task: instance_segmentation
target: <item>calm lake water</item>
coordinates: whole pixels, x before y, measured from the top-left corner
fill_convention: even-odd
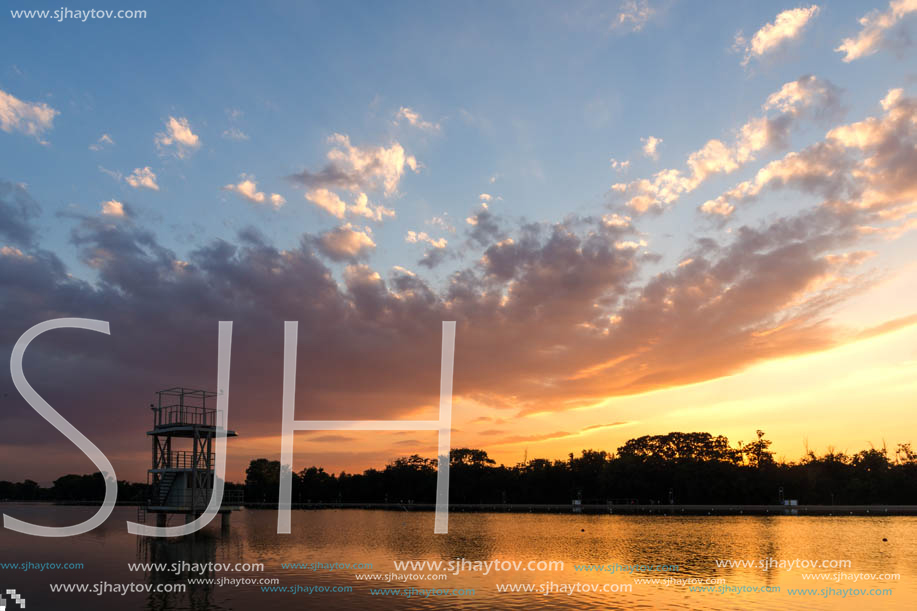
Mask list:
[[[697,517],[507,514],[451,514],[449,535],[433,535],[433,513],[347,510],[293,511],[293,534],[276,535],[276,511],[252,510],[233,513],[231,530],[222,533],[218,520],[191,538],[163,540],[143,539],[127,534],[124,521],[136,519],[135,508],[117,508],[105,525],[86,535],[62,539],[36,538],[0,529],[0,563],[83,563],[82,570],[0,568],[0,592],[12,588],[25,597],[30,611],[69,609],[229,610],[318,608],[323,609],[527,609],[917,609],[917,517]],[[446,570],[395,569],[394,561],[455,560],[521,562],[519,570],[464,571],[446,578],[402,581],[360,580],[357,575],[442,574]],[[0,503],[0,512],[52,527],[76,523],[94,513],[92,508]],[[188,586],[185,592],[75,593],[52,593],[49,584],[86,584],[90,589],[102,582],[160,587]],[[716,560],[764,560],[785,561],[850,560],[845,568],[717,568]],[[223,564],[262,563],[264,571],[212,569],[199,575],[187,570],[128,570],[129,562]],[[277,579],[279,587],[301,587],[300,592],[265,592],[260,584],[188,584],[188,579]],[[372,595],[385,588],[450,589],[474,590],[474,595]],[[677,566],[678,570],[633,572],[582,571],[587,564],[616,565]],[[701,584],[721,591],[690,591],[690,585],[634,582],[653,579],[721,579],[721,584]],[[900,578],[835,582],[802,575],[837,574],[900,574]],[[283,563],[372,564],[372,568],[311,569],[282,567]],[[563,569],[527,570],[529,561],[563,561]],[[498,585],[533,586],[536,592],[498,592]],[[883,596],[852,596],[851,590],[891,590]],[[347,591],[307,593],[314,587],[351,589]],[[593,588],[617,589],[630,585],[632,592],[587,591]],[[815,595],[792,594],[797,587],[817,590]],[[767,586],[772,592],[736,591]],[[569,595],[560,587],[580,589]],[[837,594],[823,595],[829,587]]]

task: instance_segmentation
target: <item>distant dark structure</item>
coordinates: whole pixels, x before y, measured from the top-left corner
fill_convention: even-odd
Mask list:
[[[156,514],[156,525],[162,527],[166,526],[170,514],[185,515],[186,522],[194,521],[206,508],[213,493],[215,457],[213,447],[217,426],[217,409],[211,406],[217,393],[202,390],[177,387],[156,392],[159,402],[150,405],[153,415],[153,430],[146,432],[152,439],[152,467],[148,472],[149,497],[147,505],[138,510],[138,520],[144,523],[147,512]],[[230,512],[242,507],[242,490],[227,491],[224,486],[224,495],[220,510],[223,528],[229,527]],[[236,431],[226,430],[227,437],[237,437]]]

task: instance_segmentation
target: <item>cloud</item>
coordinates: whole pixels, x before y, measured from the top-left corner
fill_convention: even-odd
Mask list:
[[[347,209],[347,205],[336,193],[324,188],[318,188],[305,193],[306,199],[335,217],[340,219],[344,219]]]
[[[470,225],[469,239],[473,242],[480,246],[488,244],[500,238],[503,234],[496,216],[488,210],[485,205],[483,209],[465,219],[467,224]]]
[[[353,442],[358,441],[353,437],[336,434],[326,434],[324,435],[320,435],[309,438],[310,442],[339,443]]]
[[[334,134],[328,140],[333,146],[327,154],[328,163],[318,172],[306,170],[288,177],[295,184],[306,187],[305,198],[338,219],[343,219],[349,216],[379,221],[395,216],[395,211],[383,205],[370,203],[370,193],[381,191],[383,198],[397,194],[399,184],[406,170],[417,172],[420,166],[415,157],[407,154],[401,144],[394,142],[388,147],[354,147],[347,135]],[[352,204],[346,203],[339,191],[348,191],[355,197]]]
[[[441,127],[439,123],[434,123],[424,120],[419,113],[408,107],[401,107],[396,114],[396,124],[401,120],[406,120],[412,126],[424,131],[435,132],[440,131]]]
[[[663,142],[662,138],[658,138],[651,136],[644,138],[640,138],[643,145],[642,149],[645,156],[654,160],[658,160],[659,155],[657,149],[659,144]]]
[[[442,264],[449,258],[451,253],[444,248],[439,248],[432,246],[425,251],[422,257],[417,264],[432,270]]]
[[[803,110],[814,107],[821,113],[829,112],[837,109],[840,103],[838,89],[828,81],[819,79],[813,75],[807,75],[783,84],[779,90],[769,95],[763,107],[764,110],[776,110],[790,116],[798,116]]]
[[[22,185],[4,181],[0,181],[0,237],[6,242],[22,246],[31,246],[37,234],[31,222],[40,215],[40,206],[31,197]]]
[[[823,197],[838,210],[876,213],[859,219],[861,230],[879,230],[873,223],[886,224],[908,218],[914,211],[913,201],[917,201],[917,180],[910,169],[917,160],[917,100],[906,97],[901,89],[892,89],[880,103],[884,115],[834,127],[824,139],[798,152],[792,152],[764,166],[749,180],[740,183],[728,191],[702,205],[701,212],[729,217],[739,204],[755,200],[764,191],[770,189],[794,188]],[[898,227],[894,224],[881,230],[891,235],[897,234]]]
[[[224,139],[236,141],[245,141],[249,140],[249,136],[241,129],[237,125],[232,125],[221,133]],[[243,115],[242,111],[238,109],[226,109],[226,114],[230,122],[234,123],[240,119]]]
[[[6,246],[2,246],[0,249],[0,256],[7,257],[13,257],[22,259],[29,258],[21,249],[14,247]]]
[[[457,230],[448,217],[448,212],[438,215],[426,221],[426,224],[436,227],[438,227],[450,233],[456,233]]]
[[[655,10],[650,6],[648,0],[626,0],[620,4],[619,11],[614,21],[613,27],[626,29],[632,32],[636,32],[641,31],[655,13]]]
[[[101,206],[101,214],[105,216],[124,217],[125,215],[125,209],[123,204],[116,200],[110,200],[102,203]]]
[[[232,127],[222,132],[222,137],[225,139],[237,141],[244,141],[249,140],[249,136],[237,127]]]
[[[630,160],[619,161],[614,158],[610,158],[610,164],[612,168],[619,172],[625,172],[629,169],[630,165]]]
[[[345,224],[321,234],[314,243],[322,254],[335,261],[353,260],[365,257],[376,245],[371,236],[371,229],[356,227],[349,223]]]
[[[411,230],[406,233],[405,241],[409,243],[429,243],[433,248],[442,249],[447,246],[447,240],[444,238],[435,239],[431,237],[425,232],[416,232]]]
[[[738,129],[730,146],[718,139],[711,139],[701,148],[691,153],[686,160],[687,171],[672,168],[660,170],[650,179],[644,178],[625,183],[616,183],[611,186],[612,197],[623,197],[627,206],[640,214],[652,210],[660,210],[677,202],[682,196],[695,190],[711,176],[731,173],[754,159],[758,151],[768,148],[778,149],[786,147],[791,128],[803,117],[827,118],[838,112],[838,89],[828,81],[808,75],[783,85],[779,90],[768,97],[762,108],[766,113],[776,111],[774,115],[765,115],[751,119]]]
[[[890,43],[888,34],[902,19],[913,12],[917,12],[917,0],[891,0],[887,11],[874,10],[867,14],[858,21],[863,28],[855,37],[845,38],[835,51],[845,54],[843,61],[850,62],[873,54],[878,51],[881,47]]]
[[[817,205],[734,228],[733,232],[696,240],[670,267],[625,244],[644,239],[631,220],[621,214],[600,218],[571,216],[559,222],[519,223],[480,209],[465,229],[472,256],[440,284],[395,269],[384,278],[364,260],[375,244],[368,229],[347,224],[320,235],[305,234],[298,245],[281,249],[254,229],[246,228],[235,237],[196,244],[180,254],[163,245],[152,231],[126,217],[117,223],[98,215],[61,217],[74,223],[70,238],[80,265],[71,269],[58,255],[38,247],[34,224],[37,207],[22,186],[0,186],[0,233],[13,252],[0,258],[0,317],[0,362],[7,358],[18,336],[35,323],[64,315],[110,321],[111,335],[56,331],[30,346],[26,373],[50,403],[74,410],[80,429],[111,455],[136,455],[136,439],[107,435],[114,418],[130,430],[146,431],[148,415],[104,400],[112,395],[144,398],[158,388],[176,385],[211,388],[216,377],[216,322],[234,320],[230,423],[247,437],[277,437],[277,423],[256,407],[281,403],[283,321],[299,320],[297,418],[386,419],[435,416],[439,386],[439,356],[442,320],[457,321],[456,392],[488,408],[512,408],[522,413],[557,412],[600,403],[608,398],[704,381],[732,374],[759,362],[826,349],[863,337],[863,330],[843,327],[831,320],[838,305],[872,286],[876,274],[863,268],[872,244],[905,224],[914,198],[914,102],[897,89],[884,98],[882,115],[837,127],[810,156],[838,157],[876,175],[847,185],[851,172],[799,174],[769,183],[767,188],[797,187],[823,196]],[[46,427],[22,401],[13,396],[0,412],[0,425],[22,440],[46,439]],[[230,473],[241,473],[245,455],[230,453]],[[91,282],[77,277],[83,264],[93,268]],[[340,273],[325,258],[348,263]],[[21,226],[8,230],[9,217]]]
[[[567,438],[577,437],[595,430],[610,428],[615,428],[632,424],[632,422],[624,421],[602,424],[585,427],[576,432],[556,431],[545,433],[539,433],[528,435],[515,435],[509,436],[492,443],[492,445],[502,445],[533,442]],[[505,432],[501,430],[488,430],[478,433],[482,435],[501,435]]]
[[[447,250],[448,242],[446,238],[434,238],[424,231],[419,231],[409,230],[405,237],[405,242],[415,244],[427,244],[428,246],[420,260],[418,260],[417,264],[432,270],[440,265],[450,258],[455,258],[457,254]],[[454,233],[456,229],[442,217],[435,217],[427,223],[433,225]],[[477,228],[472,227],[472,232]]]
[[[173,155],[179,158],[184,158],[192,153],[200,147],[200,141],[199,136],[193,133],[187,118],[177,118],[170,116],[166,124],[166,131],[157,133],[154,140],[157,146],[161,150],[170,149]]]
[[[734,204],[729,203],[728,198],[722,197],[718,197],[718,198],[704,202],[699,208],[701,212],[711,215],[716,215],[724,217],[730,216],[734,212],[735,208]]]
[[[787,42],[800,37],[807,24],[819,13],[820,9],[816,4],[806,8],[801,7],[784,11],[778,14],[774,22],[766,24],[753,35],[750,41],[746,41],[740,32],[736,35],[735,48],[744,50],[744,58],[741,65],[745,66],[753,59],[758,59],[778,49]]]
[[[268,204],[277,209],[287,202],[280,194],[273,193],[269,196],[264,193],[257,190],[257,183],[253,178],[245,174],[241,175],[242,180],[235,184],[229,184],[223,187],[223,190],[233,192],[250,202],[256,204]]]
[[[356,147],[351,144],[348,135],[334,134],[329,139],[329,143],[336,145],[326,154],[329,162],[324,168],[315,173],[305,170],[289,177],[294,182],[305,187],[316,188],[339,188],[354,192],[363,191],[371,191],[381,187],[387,197],[395,193],[406,169],[416,172],[420,166],[415,157],[407,154],[401,144],[394,142],[388,147]]]
[[[110,135],[106,133],[103,133],[94,144],[89,145],[89,150],[95,151],[99,151],[108,146],[114,146],[114,142]]]
[[[319,188],[305,192],[305,198],[309,201],[338,219],[344,219],[347,215],[364,217],[372,220],[381,221],[385,218],[395,216],[395,211],[380,205],[374,205],[370,203],[367,194],[360,192],[356,197],[354,203],[349,205],[336,193],[324,188]]]
[[[16,131],[33,137],[41,143],[47,144],[42,135],[53,128],[53,120],[60,112],[42,102],[26,102],[0,89],[0,130],[9,133]]]
[[[125,180],[132,188],[145,188],[158,191],[159,187],[156,181],[157,177],[148,165],[147,167],[141,168],[135,168],[132,173],[125,178]]]
[[[374,205],[370,203],[367,194],[361,192],[356,197],[354,204],[347,207],[347,213],[357,216],[360,216],[377,221],[381,221],[387,217],[395,217],[395,211],[380,205]]]
[[[96,167],[98,167],[99,171],[105,174],[115,180],[119,182],[124,178],[120,172],[106,168],[100,165]]]

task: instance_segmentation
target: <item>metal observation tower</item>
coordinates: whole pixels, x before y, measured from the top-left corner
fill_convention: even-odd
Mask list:
[[[147,512],[156,514],[156,526],[167,526],[170,514],[185,515],[186,522],[192,521],[202,514],[209,502],[213,491],[215,457],[213,447],[218,421],[214,400],[216,393],[203,390],[176,387],[156,392],[159,403],[150,405],[153,415],[153,430],[146,432],[152,439],[152,467],[148,472],[149,498],[146,506],[138,509],[138,520],[144,523]],[[220,510],[223,528],[229,527],[230,512],[242,508],[242,490],[226,490],[224,485],[224,494]],[[226,437],[237,437],[236,431],[226,430]]]

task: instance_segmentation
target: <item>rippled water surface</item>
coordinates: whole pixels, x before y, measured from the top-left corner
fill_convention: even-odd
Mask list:
[[[223,533],[217,523],[186,539],[145,540],[126,533],[125,522],[137,518],[134,508],[117,508],[105,525],[84,536],[56,539],[31,537],[0,530],[0,563],[83,563],[83,570],[0,569],[1,590],[12,588],[27,598],[29,610],[70,609],[230,610],[315,608],[322,609],[398,608],[403,609],[693,609],[917,609],[917,517],[697,517],[507,514],[451,514],[449,535],[433,535],[433,514],[352,510],[293,511],[293,534],[276,535],[276,511],[251,510],[234,513],[230,530]],[[522,562],[520,570],[464,571],[446,578],[403,581],[361,580],[356,575],[443,574],[429,569],[395,571],[394,560],[456,560]],[[3,513],[36,523],[57,526],[83,521],[95,510],[88,508],[0,503]],[[49,584],[88,584],[89,588],[102,584],[187,585],[185,593],[51,593]],[[128,562],[183,563],[262,563],[265,571],[209,570],[202,575],[183,570],[129,570]],[[793,561],[850,560],[846,568],[717,568],[717,559]],[[189,584],[188,579],[202,577],[206,579],[275,579],[283,586],[352,588],[351,592],[264,592],[260,584],[229,585]],[[679,570],[634,573],[575,570],[578,564],[675,565]],[[413,587],[418,590],[451,589],[474,590],[474,595],[382,596],[370,590]],[[635,583],[635,579],[718,579],[713,591],[691,591],[689,585]],[[317,570],[282,568],[283,563],[371,563],[372,568]],[[901,579],[835,582],[810,576],[838,574],[899,574]],[[562,570],[525,570],[529,561],[563,561]],[[537,592],[500,593],[498,585],[533,585]],[[888,590],[881,596],[852,596],[848,590]],[[587,592],[591,587],[606,588],[633,587],[631,592]],[[817,590],[813,596],[790,593],[797,587]],[[569,595],[557,590],[573,586],[581,590]],[[735,591],[768,586],[770,592]]]

